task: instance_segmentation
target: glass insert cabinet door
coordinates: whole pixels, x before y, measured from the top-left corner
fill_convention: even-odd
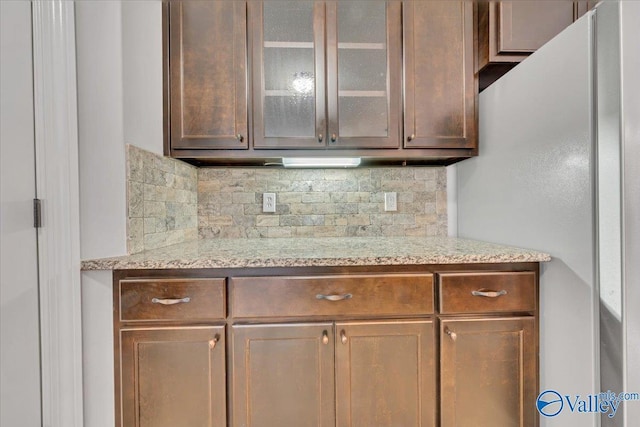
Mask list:
[[[259,148],[291,148],[323,146],[326,138],[326,125],[324,71],[325,4],[307,1],[269,1],[250,3],[251,25],[253,32],[253,50],[254,120],[254,147]]]
[[[363,147],[368,148],[398,147],[400,137],[400,2],[368,1],[318,2],[304,1],[270,1],[250,3],[250,25],[253,43],[253,96],[254,114],[253,121],[254,147],[259,148],[307,148],[314,149]]]
[[[401,87],[400,80],[401,58],[400,54],[401,24],[400,1],[363,1],[327,2],[327,98],[329,143],[339,147],[388,148],[398,147],[400,136]]]

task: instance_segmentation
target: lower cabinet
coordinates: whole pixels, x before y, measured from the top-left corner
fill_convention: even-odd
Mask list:
[[[535,403],[537,392],[537,348],[535,334],[535,319],[531,317],[514,317],[512,318],[478,318],[447,320],[442,320],[440,326],[441,427],[450,427],[536,426],[537,422]]]
[[[398,321],[316,323],[300,324],[235,325],[232,329],[233,369],[232,389],[233,409],[233,425],[246,427],[315,426],[414,426],[418,427],[435,426],[435,399],[434,338],[433,321]]]
[[[271,270],[232,270],[118,271],[114,273],[114,335],[115,345],[116,427],[174,427],[178,426],[237,427],[537,427],[536,399],[538,388],[538,263],[523,264],[422,266],[406,272],[378,269],[374,272],[345,268],[328,268],[324,275],[316,269],[291,269],[289,275],[277,275]]]
[[[121,350],[120,356],[121,374],[121,421],[121,426],[152,427],[200,426],[226,427],[226,375],[224,326],[195,327],[122,329],[120,338]]]

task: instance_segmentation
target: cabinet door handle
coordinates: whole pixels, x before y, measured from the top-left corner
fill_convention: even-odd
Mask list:
[[[457,334],[449,329],[450,328],[445,328],[445,333],[454,341],[456,341],[457,337]]]
[[[331,142],[334,143],[335,143],[337,139],[337,135],[335,133],[331,135]]]
[[[191,299],[190,297],[183,297],[185,298],[175,299],[166,299],[154,298],[150,301],[154,304],[171,305],[182,303],[189,303]]]
[[[352,299],[353,295],[349,293],[341,295],[328,295],[318,294],[316,295],[316,299],[321,299],[331,301],[338,301]]]
[[[490,298],[496,298],[507,294],[506,290],[495,291],[483,289],[479,289],[481,290],[475,290],[470,293],[474,296],[478,296]]]
[[[244,138],[242,134],[237,134],[236,137],[239,142],[243,142]]]
[[[213,350],[218,342],[219,341],[219,337],[217,334],[213,339],[209,341],[209,344],[210,350]]]
[[[408,136],[407,139],[408,143],[409,142],[416,138],[415,134],[412,134]]]
[[[348,340],[347,336],[346,335],[345,330],[341,330],[340,335],[342,344],[346,344]]]
[[[325,345],[327,345],[329,342],[328,332],[326,331],[327,330],[323,331],[322,339],[322,343]]]
[[[319,134],[318,135],[318,142],[321,143],[323,142],[323,134],[321,133]]]

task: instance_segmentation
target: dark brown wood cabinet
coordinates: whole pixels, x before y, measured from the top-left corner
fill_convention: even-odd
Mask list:
[[[233,372],[232,379],[233,425],[247,427],[313,426],[320,427],[331,427],[335,425],[334,382],[334,354],[333,325],[329,323],[311,323],[307,324],[283,324],[235,325],[232,329]]]
[[[120,331],[120,373],[121,395],[117,401],[122,403],[121,414],[117,414],[117,425],[123,426],[152,427],[198,426],[226,427],[226,410],[225,339],[224,326],[125,328]]]
[[[400,136],[399,118],[401,114],[400,91],[401,44],[400,39],[400,2],[373,1],[356,3],[344,2],[253,2],[249,4],[251,36],[253,51],[253,69],[254,145],[255,149],[278,148],[331,149],[350,148],[398,148]]]
[[[440,372],[441,386],[440,393],[441,427],[451,427],[472,426],[477,427],[514,426],[533,427],[537,425],[537,413],[535,407],[537,392],[537,347],[535,317],[444,319],[440,326]]]
[[[476,15],[475,19],[478,39],[478,61],[477,68],[480,73],[480,90],[484,89],[508,71],[558,34],[581,16],[593,6],[594,2],[583,1],[571,2],[567,1],[551,2],[527,1],[507,1],[505,2],[477,2],[476,7]]]
[[[435,398],[436,394],[435,355],[435,334],[432,320],[404,320],[394,322],[388,321],[366,322],[339,322],[335,324],[336,338],[335,372],[336,378],[336,427],[364,426],[410,426],[421,427],[436,426]]]
[[[407,321],[395,321],[282,324],[237,325],[233,327],[233,425],[275,427],[287,425],[306,426],[382,426],[391,425],[414,426],[435,426],[435,351],[433,321]]]
[[[404,3],[403,35],[405,56],[404,61],[404,146],[408,148],[477,148],[477,107],[476,103],[477,85],[474,75],[473,6],[472,2],[431,1],[413,1]]]
[[[164,6],[165,90],[165,154],[199,164],[236,165],[278,165],[283,157],[362,157],[367,164],[449,164],[477,154],[477,79],[474,73],[473,7],[470,2],[431,1],[427,2],[373,1],[362,2],[340,1],[313,2],[220,0],[204,1],[168,1]]]
[[[168,55],[169,82],[165,82],[165,92],[169,89],[169,96],[165,96],[165,115],[170,114],[170,130],[165,124],[165,138],[170,135],[171,149],[200,149],[205,148],[228,149],[247,149],[249,140],[247,90],[246,2],[233,0],[219,1],[174,1],[168,3],[168,44],[165,48],[165,59]]]
[[[322,267],[170,270],[127,270],[113,272],[116,409],[116,427],[195,425],[250,427],[310,426],[325,427],[386,426],[421,427],[517,425],[535,427],[538,420],[534,405],[538,390],[538,263],[513,264]]]

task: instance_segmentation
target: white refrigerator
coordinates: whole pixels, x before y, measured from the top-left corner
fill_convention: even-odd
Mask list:
[[[555,390],[562,396],[583,398],[603,392],[640,392],[640,22],[640,1],[603,2],[480,94],[479,117],[479,156],[454,165],[452,173],[456,178],[457,236],[541,250],[551,254],[554,260],[541,266],[540,309],[540,391]],[[614,413],[580,412],[565,400],[563,409],[555,416],[540,416],[540,426],[576,427],[593,426],[636,426],[640,417],[640,401],[627,401]]]

